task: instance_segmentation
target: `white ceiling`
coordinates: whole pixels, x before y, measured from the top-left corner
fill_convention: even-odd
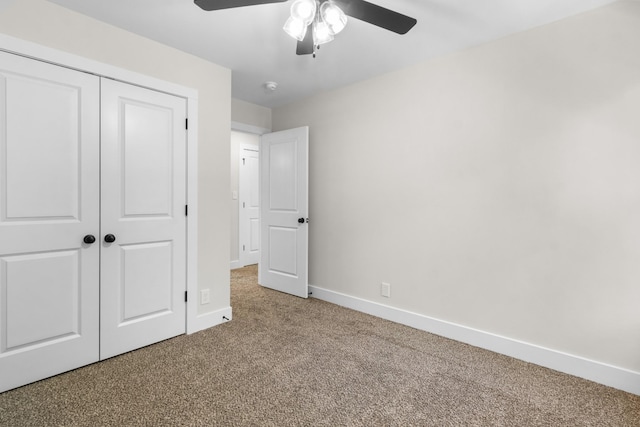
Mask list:
[[[290,2],[206,12],[195,5],[192,0],[48,0],[54,3],[203,58],[231,69],[233,74],[232,97],[269,107],[276,107],[323,91],[342,86],[416,63],[548,23],[611,3],[616,0],[368,0],[374,3],[418,19],[417,25],[406,35],[399,35],[352,18],[333,42],[322,46],[316,58],[295,55],[296,41],[283,32],[282,27],[289,14]],[[274,80],[279,86],[274,93],[266,93],[263,83]]]

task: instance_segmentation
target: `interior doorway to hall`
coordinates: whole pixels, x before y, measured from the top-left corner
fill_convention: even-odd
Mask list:
[[[265,131],[261,133],[231,128],[231,192],[232,212],[230,248],[231,270],[258,264],[258,281],[263,286],[304,298],[308,298],[308,224],[309,220],[308,199],[309,128],[305,126],[276,132]]]
[[[259,150],[260,134],[231,129],[231,155],[230,162],[231,180],[231,215],[230,250],[231,270],[249,265],[258,264],[260,247],[259,194]]]

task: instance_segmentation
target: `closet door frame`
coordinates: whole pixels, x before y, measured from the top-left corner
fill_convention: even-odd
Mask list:
[[[188,211],[194,213],[187,216],[187,244],[186,279],[188,296],[186,319],[186,333],[190,334],[225,322],[223,315],[230,319],[231,313],[230,307],[221,313],[216,312],[209,315],[198,316],[197,298],[198,290],[197,262],[198,256],[198,224],[197,220],[198,204],[198,189],[197,185],[198,171],[197,167],[198,161],[198,91],[194,89],[155,78],[75,55],[9,36],[0,34],[0,50],[6,52],[50,63],[56,65],[147,88],[184,98],[187,103],[188,126],[187,131],[187,197]]]

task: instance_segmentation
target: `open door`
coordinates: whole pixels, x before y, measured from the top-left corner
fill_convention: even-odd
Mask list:
[[[260,235],[261,246],[259,268],[259,283],[263,286],[304,298],[308,297],[308,126],[294,129],[266,134],[261,137],[260,148],[260,214],[261,218]]]

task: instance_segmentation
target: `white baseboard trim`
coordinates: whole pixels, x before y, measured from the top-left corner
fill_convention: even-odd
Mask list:
[[[595,382],[631,393],[640,395],[640,372],[637,372],[591,360],[498,335],[381,304],[315,286],[308,286],[312,297],[358,311],[478,347]]]
[[[241,260],[234,260],[230,262],[230,268],[231,270],[241,268],[245,266],[239,261]]]
[[[199,315],[187,325],[187,334],[191,334],[202,330],[207,329],[232,320],[232,307],[227,307],[215,311]]]

